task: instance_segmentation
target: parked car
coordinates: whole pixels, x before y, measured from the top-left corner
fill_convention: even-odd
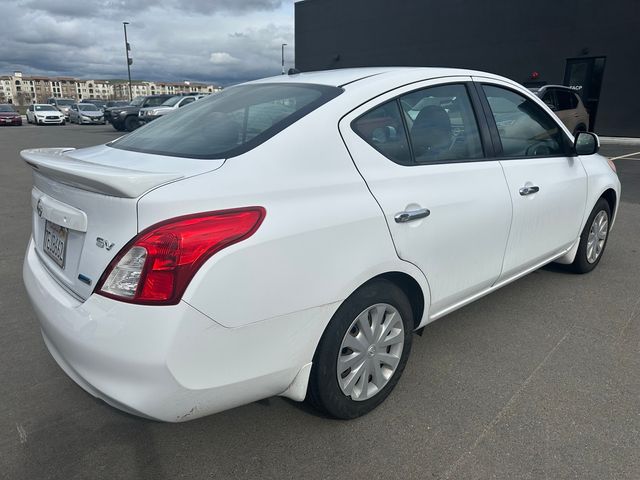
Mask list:
[[[139,118],[140,122],[147,123],[157,118],[194,102],[204,96],[198,95],[184,96],[178,95],[170,98],[157,107],[147,107],[139,109]]]
[[[13,105],[9,104],[0,104],[0,125],[16,125],[18,126],[22,125],[22,118],[20,114],[16,111]]]
[[[117,109],[112,108],[114,107],[121,107],[128,106],[132,103],[128,101],[107,101],[104,110],[105,121],[110,123],[110,116],[112,111]],[[135,98],[134,101],[136,100]]]
[[[34,170],[33,227],[23,271],[27,291],[41,325],[45,344],[63,370],[86,391],[127,412],[166,421],[183,421],[276,395],[309,401],[336,418],[353,418],[367,413],[381,403],[397,384],[410,354],[413,331],[555,260],[582,274],[593,270],[601,261],[620,200],[620,183],[611,163],[598,154],[598,136],[581,131],[575,138],[540,99],[515,82],[489,73],[443,68],[362,68],[280,76],[231,87],[105,145],[75,150],[67,148],[26,150],[20,154]],[[497,126],[497,110],[508,120]],[[421,105],[414,118],[407,112]]]
[[[38,125],[52,124],[65,125],[65,118],[64,113],[60,112],[56,107],[50,104],[33,104],[28,107],[26,113],[27,123],[32,123]]]
[[[70,106],[77,102],[76,100],[68,98],[57,98],[53,97],[48,99],[47,103],[55,106],[58,110],[64,114],[66,120],[70,120],[69,119]]]
[[[534,91],[560,119],[575,136],[579,132],[588,130],[589,122],[589,114],[584,105],[580,97],[575,90],[565,86],[553,85],[546,85]]]
[[[97,107],[103,112],[106,107],[107,102],[105,100],[97,99],[83,99],[80,103],[87,104],[91,104]]]
[[[115,129],[121,131],[132,131],[138,128],[141,124],[138,115],[140,109],[147,107],[155,107],[160,105],[174,95],[151,95],[149,96],[143,96],[134,98],[130,104],[126,106],[122,106],[107,108],[105,112],[105,116]]]
[[[104,125],[105,123],[104,115],[101,109],[95,105],[90,103],[79,103],[70,106],[70,114],[69,119],[70,123],[77,123],[78,125],[85,124],[100,124]]]

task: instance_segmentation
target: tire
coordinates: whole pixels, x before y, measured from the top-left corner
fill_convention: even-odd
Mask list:
[[[127,116],[124,122],[124,129],[129,132],[133,131],[139,127],[140,123],[137,117],[131,116]]]
[[[320,341],[314,356],[307,395],[307,400],[318,409],[337,419],[352,419],[366,414],[382,403],[394,388],[403,372],[410,353],[414,324],[414,317],[410,303],[405,294],[398,286],[386,280],[378,279],[362,286],[343,302],[331,319]],[[379,340],[373,343],[367,340],[366,333],[375,333]],[[367,325],[376,325],[382,319],[379,329],[365,331]],[[364,328],[360,328],[360,322],[366,322]],[[347,357],[353,358],[350,366]],[[345,347],[345,342],[355,348]],[[366,385],[362,380],[367,374]],[[338,369],[339,359],[343,361]],[[392,330],[385,331],[384,326]]]
[[[608,203],[604,198],[600,198],[596,204],[589,217],[582,232],[578,249],[574,261],[571,265],[571,268],[574,272],[582,274],[592,271],[599,263],[603,255],[608,240],[611,215],[611,209]]]

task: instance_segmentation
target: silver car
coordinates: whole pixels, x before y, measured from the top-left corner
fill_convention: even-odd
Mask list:
[[[197,100],[204,97],[204,95],[189,95],[187,96],[179,95],[170,98],[160,105],[153,107],[141,108],[138,115],[141,122],[147,123],[161,116],[176,110]]]
[[[105,124],[105,119],[103,111],[100,108],[93,104],[87,103],[78,103],[70,106],[69,113],[69,119],[70,123],[85,124]]]

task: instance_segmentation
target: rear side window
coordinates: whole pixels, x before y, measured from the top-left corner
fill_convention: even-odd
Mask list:
[[[555,94],[553,90],[546,91],[542,98],[543,102],[553,111],[557,111],[558,110],[557,101]]]
[[[352,127],[356,133],[382,154],[396,163],[404,165],[461,161],[478,159],[484,156],[478,128],[466,87],[461,84],[452,84],[425,88],[406,94],[379,106],[361,116],[352,123]]]
[[[165,116],[109,144],[111,147],[148,153],[191,158],[227,158],[241,154],[254,148],[315,109],[342,93],[342,88],[320,85],[287,83],[289,84],[260,84],[235,86],[196,102],[187,109],[179,109],[170,115]]]
[[[373,109],[361,116],[353,122],[352,128],[359,136],[382,154],[396,163],[403,165],[408,165],[412,163],[410,151],[400,111],[397,100],[392,100]]]
[[[400,98],[400,102],[404,112],[416,163],[431,163],[445,161],[468,160],[483,158],[483,151],[478,128],[465,85],[454,84],[432,87],[413,92]]]
[[[509,157],[529,157],[566,155],[567,151],[565,138],[563,132],[556,122],[541,108],[534,101],[508,89],[489,85],[482,85],[495,120],[502,147],[502,156]]]

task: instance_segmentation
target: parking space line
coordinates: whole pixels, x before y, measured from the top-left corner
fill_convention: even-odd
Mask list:
[[[615,160],[630,157],[632,157],[636,155],[640,155],[640,150],[639,152],[635,152],[628,154],[616,157],[611,158],[608,160]],[[640,159],[640,158],[629,158],[635,160]]]

